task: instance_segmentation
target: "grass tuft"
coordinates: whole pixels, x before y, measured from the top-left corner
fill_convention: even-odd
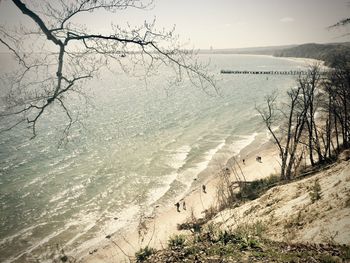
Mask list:
[[[136,261],[137,262],[143,262],[147,260],[150,256],[156,252],[156,250],[147,246],[143,248],[139,248],[141,249],[135,253]]]

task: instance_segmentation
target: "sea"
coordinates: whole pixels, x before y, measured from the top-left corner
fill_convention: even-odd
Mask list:
[[[220,74],[220,70],[303,70],[308,64],[304,60],[279,58],[268,56],[222,54],[201,54],[200,60],[210,62],[209,70],[217,80],[218,92],[206,92],[186,79],[180,84],[171,83],[171,69],[162,68],[146,79],[134,74],[126,74],[112,67],[103,71],[98,78],[86,81],[81,88],[85,95],[68,98],[67,105],[77,118],[67,138],[63,133],[68,120],[61,108],[53,106],[38,121],[36,138],[31,139],[31,130],[20,125],[9,131],[0,133],[0,262],[51,262],[55,250],[62,248],[75,254],[88,244],[92,246],[110,234],[132,227],[141,214],[152,214],[156,205],[161,209],[171,206],[192,189],[194,180],[206,180],[205,176],[198,178],[206,169],[218,167],[233,155],[238,155],[242,149],[253,143],[260,144],[263,140],[255,140],[259,136],[269,137],[254,106],[263,104],[265,96],[277,91],[281,99],[285,98],[286,91],[296,85],[296,77],[285,75],[246,75]],[[6,71],[6,54],[1,54],[0,74]],[[9,118],[0,120],[0,130],[8,126]],[[0,88],[5,90],[7,81],[1,81]],[[62,137],[69,140],[62,143]]]

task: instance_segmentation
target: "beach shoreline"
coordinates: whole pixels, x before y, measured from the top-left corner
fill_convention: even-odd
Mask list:
[[[97,262],[128,262],[140,248],[148,246],[153,248],[160,249],[167,246],[168,238],[174,235],[186,233],[177,229],[177,225],[184,222],[192,217],[200,218],[204,217],[204,212],[211,207],[217,205],[217,189],[220,179],[219,173],[224,169],[231,166],[233,161],[238,163],[247,181],[264,178],[279,172],[278,153],[272,142],[267,138],[265,134],[261,133],[256,135],[254,140],[239,151],[239,153],[228,158],[221,158],[222,163],[213,168],[202,171],[193,182],[188,192],[178,198],[180,213],[174,205],[163,206],[155,204],[153,211],[143,214],[138,222],[132,230],[130,226],[124,231],[119,231],[115,233],[108,234],[105,239],[92,246],[86,245],[84,249],[77,255],[78,262],[84,262],[88,263]],[[256,160],[257,156],[261,157],[261,163]],[[202,188],[202,184],[206,186],[205,193]],[[210,162],[220,162],[213,158]],[[184,211],[183,204],[184,200],[186,206]],[[233,176],[229,179],[234,181]]]

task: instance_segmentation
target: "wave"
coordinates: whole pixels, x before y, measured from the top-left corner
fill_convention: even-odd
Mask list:
[[[192,148],[188,145],[184,145],[176,150],[173,154],[170,155],[167,164],[174,169],[178,170],[180,168],[186,163],[186,159]]]
[[[237,137],[241,139],[239,139],[234,141],[229,147],[230,152],[234,153],[233,154],[233,155],[237,155],[245,148],[253,142],[258,135],[258,134],[259,133],[255,132],[249,135],[242,135]]]
[[[161,187],[153,190],[149,192],[149,199],[154,203],[166,196],[171,197],[172,201],[180,195],[185,195],[190,189],[193,182],[198,176],[201,172],[207,169],[209,164],[213,159],[216,153],[225,146],[225,141],[221,140],[214,148],[210,149],[198,156],[197,161],[193,163],[186,168],[184,168],[187,163],[185,156],[187,157],[190,152],[191,147],[186,146],[179,148],[182,151],[177,151],[178,160],[181,160],[181,166],[180,162],[176,163],[177,170],[168,175],[162,177],[161,179],[165,184]]]

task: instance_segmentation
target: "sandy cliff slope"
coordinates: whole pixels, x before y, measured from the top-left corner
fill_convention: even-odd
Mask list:
[[[334,242],[342,244],[350,244],[350,161],[340,161],[315,175],[292,183],[275,187],[271,189],[259,198],[234,209],[228,209],[220,213],[216,217],[214,221],[221,224],[224,227],[234,228],[239,227],[243,224],[250,224],[259,221],[266,227],[266,233],[267,237],[278,241],[299,242]],[[320,195],[320,199],[312,201],[310,193],[316,194],[317,191]],[[317,190],[318,183],[320,188]]]

